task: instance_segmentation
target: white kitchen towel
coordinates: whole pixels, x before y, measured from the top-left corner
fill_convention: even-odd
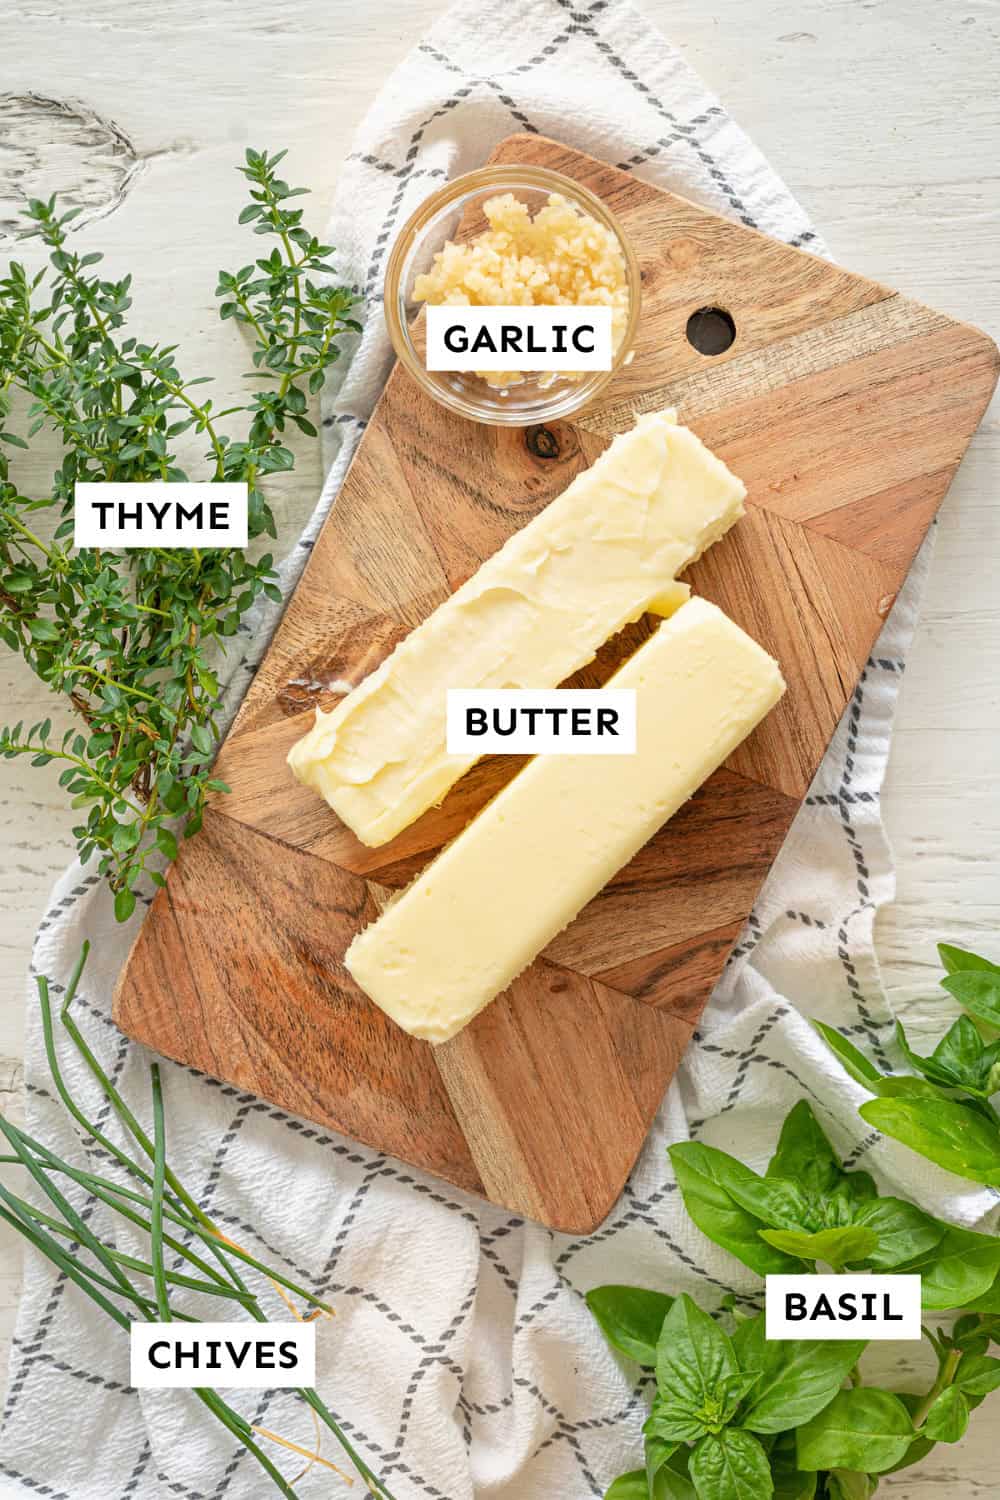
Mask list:
[[[752,1297],[756,1278],[706,1241],[685,1217],[664,1150],[689,1135],[737,1151],[755,1167],[767,1160],[782,1116],[797,1098],[809,1097],[845,1158],[872,1168],[885,1185],[970,1225],[987,1213],[991,1199],[865,1131],[855,1110],[860,1097],[809,1029],[808,1016],[849,1028],[877,1056],[891,1056],[891,1019],[871,944],[874,911],[893,895],[893,871],[878,808],[893,708],[927,563],[926,551],[915,566],[664,1105],[627,1189],[602,1230],[584,1240],[551,1233],[179,1066],[164,1066],[171,1156],[187,1183],[234,1238],[283,1263],[338,1310],[318,1331],[319,1390],[400,1500],[584,1500],[638,1461],[646,1387],[635,1368],[609,1354],[581,1295],[605,1280],[688,1291],[711,1308],[729,1287]],[[630,6],[601,0],[462,0],[393,75],[370,111],[342,174],[331,228],[339,269],[367,295],[366,330],[345,379],[325,410],[332,465],[320,504],[282,570],[285,589],[292,587],[391,364],[378,298],[387,250],[404,217],[439,180],[476,166],[512,128],[547,132],[791,243],[822,251],[806,217],[762,157],[665,40]],[[130,1391],[126,1339],[32,1255],[11,1364],[0,1493],[57,1500],[266,1499],[270,1482],[189,1395]],[[104,887],[77,866],[59,883],[39,933],[33,967],[63,985],[84,936],[95,944],[78,1008],[86,1036],[132,1104],[148,1119],[148,1054],[121,1038],[109,1019],[111,989],[133,931],[115,927]],[[28,1128],[72,1160],[101,1159],[74,1131],[49,1090],[35,998],[29,1001]],[[314,1439],[307,1411],[288,1393],[252,1395],[238,1403],[259,1422],[308,1447]],[[234,705],[263,651],[273,620],[261,617],[229,693]],[[300,1485],[302,1496],[340,1494],[336,1477],[315,1468]],[[69,1073],[85,1099],[95,1097],[77,1064]]]

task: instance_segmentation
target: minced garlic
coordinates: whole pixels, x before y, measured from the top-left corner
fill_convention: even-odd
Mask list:
[[[487,200],[482,209],[490,227],[463,244],[450,241],[435,256],[431,271],[415,276],[414,299],[437,305],[509,306],[522,305],[609,305],[612,310],[612,348],[617,351],[626,332],[629,300],[625,259],[617,236],[591,215],[581,212],[561,194],[550,194],[547,204],[532,217],[528,207],[510,192]],[[520,371],[477,372],[491,387],[504,388],[526,378]],[[574,382],[583,378],[583,372],[560,372],[561,378]],[[539,383],[549,383],[557,377],[550,374]]]

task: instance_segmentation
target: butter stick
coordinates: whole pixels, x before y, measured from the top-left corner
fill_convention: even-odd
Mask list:
[[[607,639],[648,610],[667,614],[677,601],[670,582],[741,516],[745,486],[668,411],[645,415],[504,546],[393,651],[386,661],[330,712],[318,711],[314,725],[289,753],[289,765],[299,779],[317,791],[365,844],[378,847],[392,838],[443,797],[477,759],[446,754],[446,704],[448,688],[552,688],[589,662]]]
[[[636,690],[637,752],[630,756],[541,756],[530,762],[349,948],[344,962],[359,985],[394,1021],[411,1034],[439,1044],[456,1034],[536,957],[727,757],[779,699],[785,688],[777,662],[715,606],[693,598],[664,623],[606,685]]]

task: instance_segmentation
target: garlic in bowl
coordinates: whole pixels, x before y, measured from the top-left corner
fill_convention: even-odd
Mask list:
[[[386,274],[385,313],[395,351],[419,384],[440,403],[471,419],[498,425],[525,425],[563,417],[588,403],[608,382],[629,354],[638,320],[641,283],[637,262],[617,219],[598,198],[572,180],[547,169],[507,166],[486,168],[454,180],[422,204],[401,231],[391,254]],[[610,369],[521,370],[515,354],[502,369],[428,370],[424,319],[419,314],[423,305],[495,308],[592,308],[609,310],[611,334]]]

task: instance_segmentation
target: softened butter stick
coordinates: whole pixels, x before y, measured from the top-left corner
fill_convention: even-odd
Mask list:
[[[318,711],[314,725],[287,757],[295,776],[318,792],[366,845],[383,845],[439,801],[477,759],[446,755],[447,688],[553,688],[591,660],[601,645],[626,624],[671,597],[670,582],[742,515],[745,486],[668,410],[644,416],[503,547],[393,651],[386,661],[330,712]]]
[[[693,598],[657,629],[606,685],[636,690],[637,753],[623,756],[540,756],[531,761],[349,948],[344,961],[358,984],[396,1023],[411,1034],[439,1044],[456,1034],[533,960],[735,749],[780,698],[785,688],[778,664],[715,605]]]

